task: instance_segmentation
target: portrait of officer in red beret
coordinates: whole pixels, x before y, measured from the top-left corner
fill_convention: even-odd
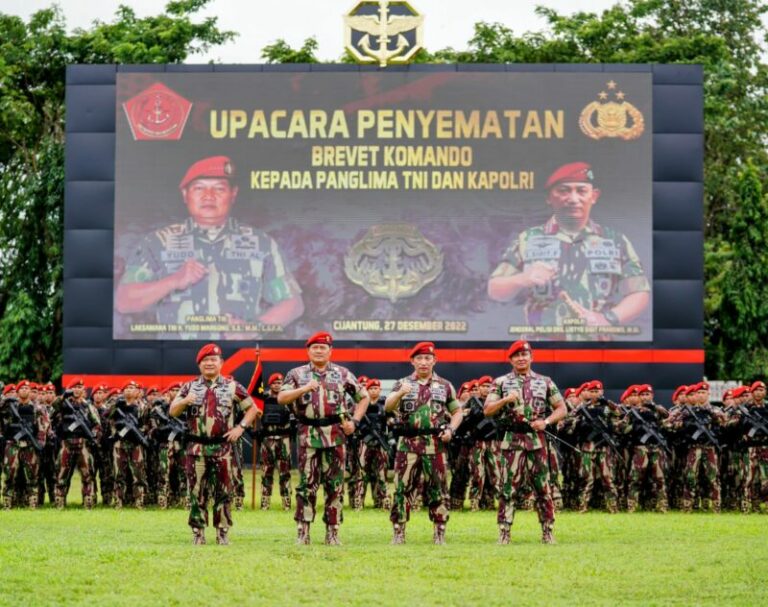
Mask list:
[[[121,315],[155,311],[157,322],[182,326],[179,338],[212,339],[221,337],[221,333],[234,338],[252,337],[253,333],[245,328],[246,323],[285,327],[303,314],[304,307],[300,288],[288,269],[276,241],[263,231],[239,222],[231,214],[238,196],[234,164],[228,156],[212,156],[196,161],[188,169],[177,186],[188,215],[187,220],[158,229],[142,240],[128,259],[116,293],[116,309]],[[226,317],[226,332],[185,330],[183,326],[197,323],[189,317],[210,316]]]
[[[552,216],[545,224],[527,229],[515,236],[488,281],[488,295],[493,301],[524,304],[527,324],[532,326],[563,327],[577,325],[592,327],[629,325],[647,308],[650,301],[650,285],[638,255],[629,239],[615,229],[596,223],[590,216],[601,195],[591,165],[585,162],[572,162],[557,168],[546,181],[547,203],[551,208]],[[566,332],[565,339],[592,339],[597,332]]]

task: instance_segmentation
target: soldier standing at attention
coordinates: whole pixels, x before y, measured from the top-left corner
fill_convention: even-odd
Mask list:
[[[309,363],[288,371],[277,400],[282,405],[293,405],[298,424],[298,462],[300,478],[296,493],[297,544],[310,544],[310,526],[315,519],[317,492],[322,482],[325,492],[325,508],[323,519],[326,525],[325,544],[340,545],[338,533],[342,518],[342,501],[344,486],[345,448],[346,437],[353,433],[365,414],[369,401],[368,394],[349,370],[330,361],[333,341],[332,336],[325,332],[318,332],[306,341]],[[356,404],[352,418],[348,417],[345,400],[348,395]]]
[[[501,491],[497,519],[499,527],[499,544],[509,544],[511,527],[514,519],[514,505],[517,492],[526,481],[533,488],[536,498],[536,507],[542,530],[542,542],[548,544],[554,543],[553,530],[555,515],[550,480],[548,442],[544,432],[549,424],[556,424],[566,416],[566,407],[558,388],[550,378],[536,373],[531,369],[532,349],[527,341],[520,340],[513,343],[506,352],[512,366],[511,372],[496,379],[485,403],[485,416],[497,416],[504,437],[501,444]]]
[[[187,436],[187,479],[191,500],[191,505],[188,522],[193,532],[193,544],[199,545],[205,544],[205,528],[208,524],[207,499],[209,495],[213,498],[213,525],[217,531],[216,543],[222,545],[229,545],[228,532],[233,523],[231,515],[231,505],[233,489],[233,445],[262,413],[256,406],[245,388],[234,380],[225,378],[220,374],[223,363],[221,347],[213,343],[202,346],[195,359],[202,375],[181,387],[170,408],[170,415],[174,417],[185,415],[189,432]],[[234,424],[235,406],[246,414],[238,425]]]
[[[273,373],[269,378],[268,382],[269,392],[264,399],[265,406],[260,429],[258,433],[260,441],[259,449],[262,471],[261,510],[269,510],[273,487],[275,471],[278,475],[280,493],[284,510],[289,510],[291,506],[291,488],[290,484],[291,464],[291,453],[290,438],[293,432],[291,421],[291,414],[287,407],[280,406],[277,399],[284,380],[282,373]]]
[[[395,461],[395,493],[390,519],[393,525],[393,544],[403,544],[405,540],[405,527],[410,515],[410,496],[419,487],[419,479],[423,479],[429,517],[434,526],[433,543],[444,544],[446,526],[449,516],[449,502],[446,477],[448,469],[447,446],[462,421],[462,409],[456,397],[455,387],[450,383],[433,372],[437,360],[434,343],[421,341],[412,348],[409,357],[414,368],[414,373],[397,381],[385,402],[385,410],[389,412],[396,411],[399,418],[399,427],[395,434],[400,436]],[[450,423],[445,425],[444,417],[450,414]]]

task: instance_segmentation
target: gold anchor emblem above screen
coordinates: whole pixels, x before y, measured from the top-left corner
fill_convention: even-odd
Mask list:
[[[359,63],[378,63],[382,67],[391,64],[405,64],[422,48],[423,24],[424,16],[419,14],[407,1],[364,1],[357,3],[344,18],[345,34],[345,47]]]

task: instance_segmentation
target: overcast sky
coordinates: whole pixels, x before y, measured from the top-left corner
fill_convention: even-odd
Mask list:
[[[300,46],[307,37],[315,36],[319,44],[318,56],[322,60],[338,59],[343,51],[342,16],[356,4],[353,0],[213,0],[202,14],[218,16],[220,28],[239,32],[239,37],[233,42],[215,49],[209,55],[189,57],[190,63],[212,60],[228,63],[261,63],[261,49],[281,37],[294,47]],[[503,23],[518,33],[543,29],[545,23],[534,14],[535,5],[542,4],[565,14],[583,10],[598,12],[615,4],[617,0],[411,0],[412,5],[425,15],[425,46],[432,51],[450,46],[464,50],[473,33],[473,25],[480,21]],[[133,7],[139,17],[158,13],[162,0],[59,0],[69,28],[87,27],[96,19],[110,22],[118,5],[125,4]],[[51,5],[51,0],[0,0],[0,12],[22,16],[25,20],[35,11]]]

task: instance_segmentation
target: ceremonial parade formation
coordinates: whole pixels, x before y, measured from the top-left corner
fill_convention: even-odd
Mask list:
[[[516,509],[536,509],[544,543],[553,543],[556,511],[604,509],[609,512],[651,510],[768,512],[768,411],[764,381],[727,390],[721,402],[712,402],[706,381],[678,387],[670,403],[657,403],[651,384],[630,385],[616,403],[606,398],[600,379],[560,391],[552,379],[532,370],[535,353],[527,340],[515,341],[506,352],[511,371],[494,379],[489,375],[463,383],[458,390],[435,371],[439,356],[432,342],[419,342],[409,352],[413,373],[396,381],[385,398],[379,378],[357,377],[348,369],[331,362],[333,337],[322,331],[306,340],[308,364],[268,376],[267,391],[259,390],[260,364],[249,389],[221,373],[222,359],[220,346],[208,343],[198,353],[199,378],[160,389],[131,380],[116,388],[99,384],[87,390],[82,379],[74,378],[58,396],[54,386],[23,380],[3,387],[0,414],[3,446],[2,508],[42,506],[46,498],[59,509],[65,509],[74,471],[81,473],[82,506],[188,508],[194,544],[204,544],[211,502],[217,544],[227,544],[233,509],[242,510],[244,494],[242,440],[253,440],[261,468],[261,509],[270,509],[276,474],[282,508],[292,509],[291,467],[299,469],[294,510],[298,544],[309,544],[320,485],[324,490],[325,544],[339,545],[345,485],[349,507],[361,511],[369,485],[373,507],[389,511],[393,544],[404,544],[411,514],[424,507],[434,527],[433,543],[443,545],[451,512],[496,510],[500,545],[509,543]]]

